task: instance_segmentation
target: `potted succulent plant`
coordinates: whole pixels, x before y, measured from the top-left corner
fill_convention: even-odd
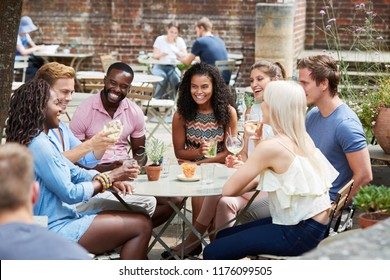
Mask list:
[[[353,204],[355,208],[361,209],[365,212],[359,215],[359,219],[360,227],[363,228],[370,226],[380,221],[390,217],[390,188],[383,185],[378,186],[370,184],[358,190],[357,194],[353,197]]]
[[[146,142],[145,147],[145,156],[147,156],[148,160],[148,161],[152,163],[146,166],[145,167],[145,168],[148,178],[149,181],[155,181],[159,180],[160,176],[161,169],[161,165],[163,158],[163,156],[166,150],[166,146],[165,143],[161,140],[156,138],[152,138]]]

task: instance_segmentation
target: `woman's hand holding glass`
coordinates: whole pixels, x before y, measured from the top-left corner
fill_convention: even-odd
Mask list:
[[[245,138],[253,140],[260,140],[262,136],[262,128],[263,124],[261,118],[258,114],[246,114],[245,117],[244,130]]]
[[[213,139],[208,139],[210,140],[202,140],[200,146],[201,155],[204,155],[205,157],[210,158],[216,157],[217,151],[217,141]]]
[[[237,157],[233,155],[228,155],[225,159],[225,165],[230,168],[238,168],[244,164],[244,161],[243,163],[241,155],[238,155]]]

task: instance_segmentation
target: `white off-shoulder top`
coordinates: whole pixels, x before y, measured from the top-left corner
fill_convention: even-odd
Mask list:
[[[332,182],[336,179],[339,173],[334,168],[318,148],[314,155],[316,162],[322,171],[321,174],[306,157],[296,155],[288,169],[285,173],[278,174],[268,169],[263,172],[260,176],[260,182],[257,188],[258,189],[268,192],[269,205],[272,218],[274,224],[289,225],[294,225],[299,223],[300,221],[308,219],[329,208],[331,204],[329,194],[329,190],[332,186]]]

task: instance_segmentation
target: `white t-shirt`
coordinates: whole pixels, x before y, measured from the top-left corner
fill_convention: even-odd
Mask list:
[[[154,43],[153,47],[158,49],[162,52],[166,53],[169,55],[160,58],[161,63],[166,63],[168,64],[172,62],[177,60],[177,54],[186,50],[186,46],[185,42],[182,37],[177,37],[176,42],[172,43],[170,43],[166,40],[167,36],[168,35],[162,35],[157,37]]]

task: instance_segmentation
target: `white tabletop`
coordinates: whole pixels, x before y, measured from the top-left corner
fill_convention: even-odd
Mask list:
[[[215,164],[215,171],[214,182],[210,184],[203,184],[201,180],[194,182],[185,182],[177,180],[177,176],[183,173],[180,165],[171,165],[169,175],[167,178],[161,178],[157,181],[148,181],[146,175],[139,175],[136,181],[134,194],[139,195],[166,197],[172,197],[183,196],[187,197],[202,196],[214,196],[222,194],[222,187],[229,177],[234,173],[236,169],[228,168],[224,165],[220,164]],[[200,167],[197,165],[195,176],[200,176]]]
[[[159,76],[141,73],[134,73],[134,78],[132,83],[157,83],[163,80],[163,78]],[[101,80],[103,81],[105,74],[104,72],[98,71],[79,71],[76,73],[77,79],[94,79]]]
[[[172,59],[168,61],[170,62],[163,61],[156,59],[154,59],[150,57],[145,57],[142,56],[138,57],[138,62],[142,64],[146,64],[153,65],[157,64],[160,65],[176,65],[183,64],[182,62],[176,59]]]
[[[95,54],[93,53],[73,53],[55,52],[38,51],[33,53],[34,55],[42,57],[54,57],[73,58],[82,58],[91,57]]]

